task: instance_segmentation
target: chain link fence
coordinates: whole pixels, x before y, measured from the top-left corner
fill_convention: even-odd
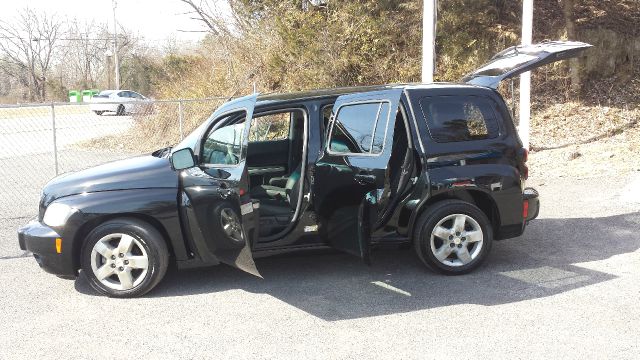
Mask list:
[[[34,216],[37,212],[38,201],[41,189],[53,176],[79,170],[111,161],[148,153],[160,148],[175,144],[211,115],[228,98],[216,98],[161,101],[139,101],[128,103],[62,103],[19,105],[0,105],[0,167],[2,172],[0,176],[0,220]]]

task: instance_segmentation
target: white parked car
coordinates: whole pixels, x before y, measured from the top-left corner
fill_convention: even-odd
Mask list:
[[[90,103],[90,109],[98,115],[108,112],[114,113],[117,115],[122,115],[136,113],[146,113],[151,111],[152,107],[147,98],[136,92],[128,90],[104,90],[93,97]]]

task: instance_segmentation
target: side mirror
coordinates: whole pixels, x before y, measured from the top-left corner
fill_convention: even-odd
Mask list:
[[[195,166],[195,157],[193,152],[191,148],[186,148],[175,151],[171,155],[171,164],[175,170],[181,170],[191,168]]]

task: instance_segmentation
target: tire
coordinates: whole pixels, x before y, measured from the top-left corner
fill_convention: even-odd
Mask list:
[[[108,221],[96,227],[87,237],[81,251],[81,267],[92,287],[101,294],[111,297],[124,298],[129,298],[141,296],[153,289],[162,279],[166,272],[169,261],[168,249],[163,237],[157,229],[145,222],[135,219],[123,218]],[[126,243],[132,244],[127,248]]]
[[[468,273],[479,267],[487,257],[491,248],[493,236],[491,223],[485,214],[475,205],[460,200],[445,200],[432,205],[421,214],[416,224],[413,236],[414,248],[420,260],[432,270],[448,275],[458,275]],[[460,229],[455,222],[462,222],[464,231],[455,231]]]
[[[120,104],[117,109],[116,111],[116,115],[118,116],[122,116],[125,115],[125,109],[124,105]]]
[[[105,111],[94,111],[96,115],[101,116],[104,112]]]

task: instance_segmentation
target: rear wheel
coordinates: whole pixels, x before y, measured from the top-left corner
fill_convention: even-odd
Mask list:
[[[117,109],[116,111],[116,115],[119,116],[121,116],[125,114],[125,109],[124,105],[120,104]]]
[[[114,297],[135,297],[143,295],[155,287],[165,275],[168,264],[168,249],[161,234],[152,226],[144,222],[134,219],[116,219],[104,223],[95,228],[88,236],[81,252],[81,263],[82,269],[92,287],[102,294]]]
[[[488,256],[492,242],[492,229],[491,224],[486,215],[477,207],[467,202],[455,200],[447,200],[435,204],[424,212],[418,220],[414,233],[414,240],[415,250],[420,259],[430,268],[445,274],[452,275],[468,273],[478,267]]]
[[[101,116],[104,112],[105,111],[94,111],[96,115]]]

